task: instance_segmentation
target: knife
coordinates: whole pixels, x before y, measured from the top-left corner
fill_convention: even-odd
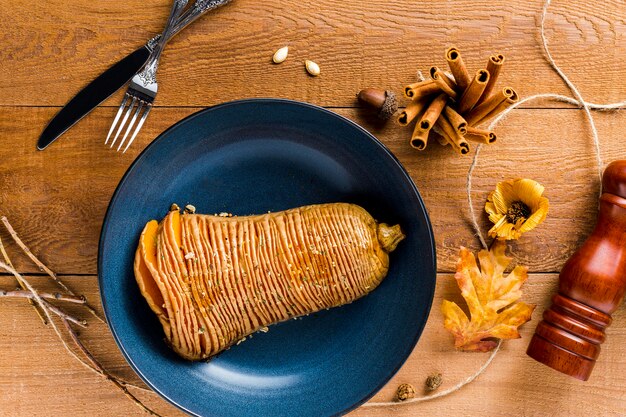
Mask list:
[[[127,56],[109,68],[85,87],[62,108],[49,123],[41,134],[37,144],[37,150],[43,150],[87,114],[129,81],[147,62],[151,52],[146,44]]]
[[[157,36],[109,68],[92,81],[70,100],[53,118],[45,128],[38,140],[37,149],[43,150],[110,96],[130,81],[132,77],[144,67],[160,35]],[[206,12],[229,2],[231,0],[196,0],[194,4],[182,13],[174,28],[170,37],[174,36],[184,28]]]

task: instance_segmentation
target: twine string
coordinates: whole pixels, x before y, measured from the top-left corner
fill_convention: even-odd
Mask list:
[[[590,110],[608,111],[609,110],[617,110],[626,106],[626,101],[602,104],[594,103],[585,101],[581,93],[574,83],[569,79],[553,58],[548,46],[548,42],[545,33],[545,21],[548,9],[552,0],[546,0],[542,12],[540,24],[540,32],[542,43],[543,51],[550,65],[561,78],[572,92],[576,98],[550,93],[533,95],[521,100],[509,107],[492,120],[486,130],[491,130],[513,110],[518,107],[531,101],[549,99],[576,105],[584,110],[591,131],[595,152],[597,173],[599,182],[599,196],[602,193],[601,186],[603,163],[601,153],[599,137],[595,122]],[[472,162],[468,170],[466,186],[467,198],[471,222],[477,236],[482,246],[486,248],[486,243],[479,226],[473,205],[471,193],[472,189],[472,176],[476,166],[482,145],[477,146]]]
[[[540,24],[540,32],[544,54],[551,66],[562,79],[575,96],[574,98],[563,95],[550,93],[533,95],[517,102],[499,114],[489,125],[487,130],[491,130],[516,108],[531,101],[548,99],[575,105],[583,109],[591,131],[594,146],[598,176],[601,184],[602,171],[603,165],[600,148],[599,135],[592,115],[590,110],[605,111],[621,109],[626,106],[626,101],[599,104],[585,101],[577,87],[568,78],[554,60],[549,50],[547,39],[545,35],[545,19],[552,0],[546,0],[542,12]],[[400,402],[370,402],[363,405],[363,407],[394,406],[431,400],[449,395],[459,390],[466,385],[472,382],[485,371],[492,362],[502,345],[502,340],[499,340],[498,344],[481,367],[473,374],[447,389],[434,394],[410,399]],[[483,247],[487,250],[488,246],[478,223],[471,196],[472,186],[472,177],[483,145],[478,145],[475,152],[467,174],[466,190],[470,219],[476,235]],[[423,80],[423,75],[418,71],[418,79]]]
[[[546,0],[542,12],[540,31],[542,42],[543,50],[549,62],[552,67],[562,79],[576,97],[582,106],[589,123],[589,126],[592,132],[592,136],[596,153],[596,158],[598,174],[598,177],[601,183],[603,165],[600,150],[598,134],[594,119],[590,111],[589,106],[584,100],[580,92],[573,82],[572,82],[555,62],[548,47],[548,42],[545,33],[545,21],[548,9],[551,3],[551,0]]]
[[[369,402],[362,405],[362,407],[391,406],[403,404],[407,404],[426,401],[446,396],[455,392],[475,380],[478,376],[482,374],[491,363],[498,352],[502,344],[502,340],[500,339],[497,345],[483,364],[476,372],[448,389],[430,395],[419,397],[411,398],[401,402],[391,401],[393,402]]]

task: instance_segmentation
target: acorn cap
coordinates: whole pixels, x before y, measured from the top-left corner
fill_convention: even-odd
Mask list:
[[[357,96],[359,101],[370,107],[378,110],[378,117],[384,120],[388,119],[397,111],[398,107],[396,96],[392,91],[375,88],[368,88],[361,90]]]
[[[379,113],[378,116],[383,119],[386,120],[392,117],[394,113],[396,113],[398,109],[398,104],[395,93],[391,91],[387,90],[385,92],[385,101],[382,108]]]

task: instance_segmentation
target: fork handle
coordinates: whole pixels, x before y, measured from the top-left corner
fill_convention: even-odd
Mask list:
[[[156,82],[156,74],[161,54],[167,42],[187,26],[196,20],[208,11],[213,10],[227,3],[232,0],[196,0],[194,4],[183,12],[188,0],[175,0],[171,10],[165,28],[162,33],[149,40],[146,45],[150,53],[147,63],[139,74],[140,78],[145,85]]]
[[[140,75],[144,84],[152,82],[156,82],[156,73],[162,51],[169,40],[173,36],[172,33],[175,29],[175,25],[183,10],[187,4],[187,0],[174,0],[170,12],[167,22],[163,31],[161,34],[151,39],[146,45],[151,52],[151,53],[145,66]]]
[[[190,24],[206,13],[230,2],[232,0],[196,0],[193,6],[186,10],[177,21],[170,37],[172,37],[179,33],[183,29]]]
[[[194,4],[180,15],[176,21],[172,30],[168,35],[167,42],[185,28],[207,12],[218,8],[228,3],[233,0],[197,0]],[[148,41],[146,45],[151,52],[154,51],[158,42],[162,36],[160,33]]]

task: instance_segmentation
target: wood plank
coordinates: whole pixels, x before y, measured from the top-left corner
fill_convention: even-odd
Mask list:
[[[34,2],[0,0],[0,201],[0,215],[7,215],[31,249],[57,272],[87,275],[66,277],[69,286],[86,295],[99,309],[96,270],[97,243],[102,217],[115,186],[136,155],[162,130],[202,107],[244,97],[274,96],[307,101],[330,107],[370,129],[399,157],[420,189],[430,213],[437,242],[439,275],[435,300],[427,328],[411,358],[389,384],[373,400],[389,401],[399,383],[410,382],[420,387],[428,373],[443,372],[445,389],[475,371],[487,356],[454,351],[449,334],[442,330],[441,299],[460,300],[452,275],[459,245],[478,247],[468,221],[464,189],[470,158],[461,158],[434,143],[422,154],[407,146],[410,130],[376,121],[367,111],[356,108],[355,93],[366,85],[397,89],[434,64],[444,67],[443,50],[453,44],[459,46],[473,71],[493,52],[505,52],[508,61],[500,83],[514,86],[522,96],[550,92],[571,94],[542,56],[538,26],[543,1],[523,2],[472,0],[419,2],[395,0],[298,2],[294,0],[237,0],[186,30],[166,49],[159,74],[161,86],[155,109],[130,154],[120,156],[104,149],[101,143],[122,94],[118,93],[46,152],[35,152],[35,140],[54,112],[88,81],[159,31],[168,12],[168,0],[111,2],[85,0]],[[490,226],[481,209],[487,194],[502,178],[529,177],[544,183],[552,207],[545,223],[512,246],[516,260],[537,272],[556,272],[590,232],[595,221],[597,185],[592,145],[580,110],[516,110],[497,131],[500,143],[483,149],[474,180],[474,199],[483,231]],[[618,310],[592,379],[585,384],[557,373],[529,359],[523,351],[557,284],[556,273],[535,273],[526,286],[525,301],[539,304],[531,322],[522,328],[522,340],[509,341],[486,373],[473,384],[446,398],[426,403],[382,409],[363,408],[351,413],[356,416],[454,415],[463,416],[626,415],[626,359],[621,351],[626,338],[626,310]],[[1,300],[0,315],[0,415],[22,416],[65,415],[145,415],[109,384],[65,354],[59,342],[23,300]],[[619,64],[626,55],[626,10],[620,0],[608,0],[600,6],[583,0],[553,3],[547,22],[547,34],[554,57],[590,102],[620,101],[626,97],[625,69]],[[129,380],[139,381],[124,361],[104,324],[95,323],[81,335],[107,368]],[[622,142],[624,113],[596,114],[605,163],[625,157]],[[165,416],[183,415],[153,393],[134,391]],[[279,67],[269,63],[272,52],[287,43],[291,48],[290,58]],[[37,272],[11,242],[7,245],[20,271]],[[305,58],[320,63],[322,77],[308,78],[301,64]],[[13,288],[12,278],[0,274],[0,288]],[[529,108],[565,107],[551,103],[533,104]],[[44,277],[31,278],[45,289]],[[0,229],[0,236],[6,243],[10,238]]]
[[[45,327],[25,300],[13,300],[1,299],[0,304],[0,347],[3,353],[0,357],[0,397],[6,405],[10,405],[10,414],[5,414],[0,409],[0,415],[23,416],[63,415],[122,416],[144,416],[146,415],[109,382],[86,368],[67,353],[50,327]],[[123,379],[146,387],[128,366],[116,345],[106,325],[97,321],[79,307],[74,307],[64,303],[62,307],[76,316],[88,320],[89,328],[79,330],[81,339],[87,347],[109,372]],[[63,277],[64,282],[77,293],[84,294],[90,303],[102,314],[96,276],[83,277]],[[162,400],[156,393],[131,388],[132,392],[164,416],[181,416],[186,415]],[[45,276],[29,277],[29,282],[39,289],[53,291],[59,290]],[[14,278],[0,275],[0,288],[11,289],[15,286]]]
[[[161,131],[197,109],[158,108],[154,110],[142,133],[127,154],[119,155],[103,146],[102,141],[115,111],[111,108],[100,108],[43,153],[35,150],[35,142],[39,133],[56,108],[25,108],[1,107],[0,124],[4,128],[0,140],[0,212],[9,218],[26,243],[55,271],[67,274],[95,274],[98,236],[106,207],[118,181],[138,153]],[[499,142],[484,148],[475,172],[473,195],[482,230],[487,232],[489,223],[481,208],[489,192],[497,182],[508,178],[527,177],[542,182],[552,205],[546,222],[513,245],[518,260],[535,272],[556,272],[590,232],[595,222],[598,186],[593,149],[580,110],[537,110],[525,109],[515,111],[497,130]],[[476,248],[478,244],[469,225],[465,191],[466,175],[471,158],[459,156],[435,143],[429,145],[426,151],[419,153],[407,145],[411,128],[402,128],[390,123],[384,126],[368,113],[358,109],[336,109],[338,113],[361,123],[379,137],[403,163],[420,189],[431,217],[436,238],[439,271],[454,271],[458,248],[462,245]],[[625,157],[622,142],[624,113],[595,113],[605,162]],[[33,272],[37,270],[11,245],[19,270]],[[3,230],[0,236],[6,243],[9,238]]]
[[[569,378],[533,361],[525,355],[525,349],[534,329],[556,286],[557,277],[553,274],[532,274],[526,284],[524,301],[539,304],[531,322],[522,327],[522,340],[507,341],[491,366],[477,381],[448,397],[425,403],[397,406],[392,409],[363,408],[353,412],[354,416],[388,416],[439,415],[443,409],[446,415],[471,416],[481,415],[498,416],[523,415],[527,416],[554,415],[584,416],[589,415],[626,415],[626,358],[621,352],[626,340],[626,311],[622,308],[616,312],[600,357],[591,379],[585,383]],[[43,327],[33,311],[24,300],[1,300],[0,306],[0,397],[4,404],[11,404],[13,417],[43,415],[70,415],[75,414],[97,416],[113,415],[138,416],[144,415],[107,382],[86,369],[66,353],[50,329]],[[443,298],[459,302],[459,292],[452,275],[439,274],[434,304],[424,333],[412,355],[396,376],[375,396],[374,401],[389,401],[399,383],[410,382],[420,389],[425,377],[434,372],[442,372],[444,380],[443,390],[474,372],[486,358],[485,354],[455,352],[449,334],[442,329],[442,318],[439,307]],[[83,340],[105,366],[115,374],[135,382],[140,382],[124,361],[105,325],[90,319],[91,326],[80,334]],[[78,277],[63,277],[66,283],[87,297],[99,309],[96,276]],[[168,416],[182,415],[154,394],[135,391],[148,404]],[[51,288],[44,277],[34,277],[30,280],[40,289]],[[11,288],[15,284],[10,277],[0,275],[0,288]]]
[[[193,25],[171,43],[164,55],[159,74],[161,85],[156,105],[212,105],[222,101],[254,96],[275,96],[307,101],[326,106],[353,106],[355,93],[366,86],[380,86],[397,90],[413,80],[418,69],[426,70],[433,65],[445,66],[443,51],[453,43],[460,47],[472,71],[482,66],[491,52],[502,52],[508,56],[501,82],[513,85],[524,96],[544,92],[569,93],[563,83],[549,67],[542,55],[537,27],[543,1],[512,3],[506,0],[419,1],[385,0],[344,2],[339,0],[304,2],[293,0],[237,0]],[[130,0],[123,2],[80,0],[52,0],[44,3],[2,0],[0,10],[0,105],[62,105],[76,92],[103,70],[158,32],[165,21],[170,2],[166,0]],[[589,100],[600,102],[623,100],[626,94],[625,72],[620,63],[626,55],[626,10],[620,0],[605,1],[601,7],[584,0],[555,3],[551,8],[547,24],[547,32],[554,56]],[[287,43],[292,47],[289,59],[280,66],[271,65],[270,59],[274,51]],[[306,58],[319,62],[323,75],[315,79],[307,76],[302,63]],[[105,103],[116,107],[120,101],[117,95]]]

